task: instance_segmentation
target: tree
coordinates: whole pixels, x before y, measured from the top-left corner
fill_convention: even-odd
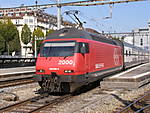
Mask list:
[[[4,44],[4,51],[6,52],[7,49],[8,55],[10,54],[10,48],[11,47],[12,50],[13,46],[12,48],[10,45],[11,41],[15,40],[13,39],[18,39],[19,37],[18,31],[16,27],[11,21],[9,18],[6,18],[0,22],[0,32],[1,38]]]
[[[19,38],[19,33],[18,31],[18,35],[14,38],[15,39],[10,42],[10,48],[11,46],[10,50],[11,52],[14,51],[18,52],[21,51],[21,44]]]
[[[23,43],[27,45],[31,40],[32,36],[30,35],[32,34],[30,29],[27,24],[25,24],[22,29],[21,35],[21,39]]]
[[[1,35],[0,33],[0,54],[4,51],[5,47],[5,42],[2,36]]]
[[[2,35],[2,27],[3,25],[1,21],[0,22],[0,53],[2,53],[4,51],[5,47],[5,41]]]
[[[55,30],[49,29],[50,30],[46,31],[46,36],[47,36],[52,33],[56,31]]]
[[[32,45],[32,48],[34,48],[35,37],[36,38],[44,37],[44,35],[43,31],[39,28],[35,29],[34,28],[32,43],[33,41]],[[39,51],[41,43],[43,40],[38,40],[36,41],[37,43],[36,47],[37,45],[37,51]],[[33,51],[34,51],[34,50],[33,49]]]

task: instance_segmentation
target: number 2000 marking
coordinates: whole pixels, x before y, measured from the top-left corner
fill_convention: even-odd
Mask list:
[[[58,65],[66,65],[64,64],[69,65],[73,64],[73,60],[59,60]]]

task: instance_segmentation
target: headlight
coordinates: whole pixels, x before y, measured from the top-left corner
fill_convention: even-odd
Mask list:
[[[71,70],[64,70],[64,73],[73,73],[75,71]]]
[[[44,73],[46,71],[42,69],[39,70],[37,70],[37,72]]]

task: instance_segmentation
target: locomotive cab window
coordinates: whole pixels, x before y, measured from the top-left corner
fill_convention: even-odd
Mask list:
[[[47,42],[43,44],[40,54],[42,57],[60,57],[73,56],[74,54],[75,42]]]
[[[78,44],[77,42],[77,46],[76,50],[77,48],[76,52],[79,53],[84,53],[82,54],[87,53],[89,53],[89,44],[87,43],[79,42]]]

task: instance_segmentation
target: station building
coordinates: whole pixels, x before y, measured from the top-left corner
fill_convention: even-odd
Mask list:
[[[146,49],[150,51],[150,35],[149,28],[142,28],[134,30],[134,34],[136,35],[133,35],[133,41],[134,45],[135,45],[142,48]]]
[[[13,9],[9,8],[5,8],[7,9],[0,10],[0,19],[3,19],[5,17],[9,17],[13,23],[17,27],[20,36],[21,37],[21,32],[24,25],[25,24],[27,24],[31,31],[32,33],[37,27],[41,28],[45,35],[46,33],[46,31],[50,29],[56,30],[57,28],[57,18],[56,16],[45,13],[44,11],[40,9],[24,8],[15,8]],[[33,57],[32,45],[31,43],[26,44],[28,45],[23,44],[23,43],[20,38],[21,46],[21,56],[24,57]],[[64,21],[62,18],[62,23],[61,27],[71,27],[76,25],[68,21]]]
[[[142,48],[144,49],[148,49],[146,50],[150,51],[150,20],[148,23],[148,27],[135,29],[130,32],[113,33],[106,33],[109,35],[118,39],[122,40],[122,39],[126,42]]]
[[[148,22],[148,27],[135,29],[132,31],[132,35],[131,33],[130,36],[125,37],[125,41],[130,43],[136,46],[140,47],[144,49],[146,49],[150,51],[150,19]]]

